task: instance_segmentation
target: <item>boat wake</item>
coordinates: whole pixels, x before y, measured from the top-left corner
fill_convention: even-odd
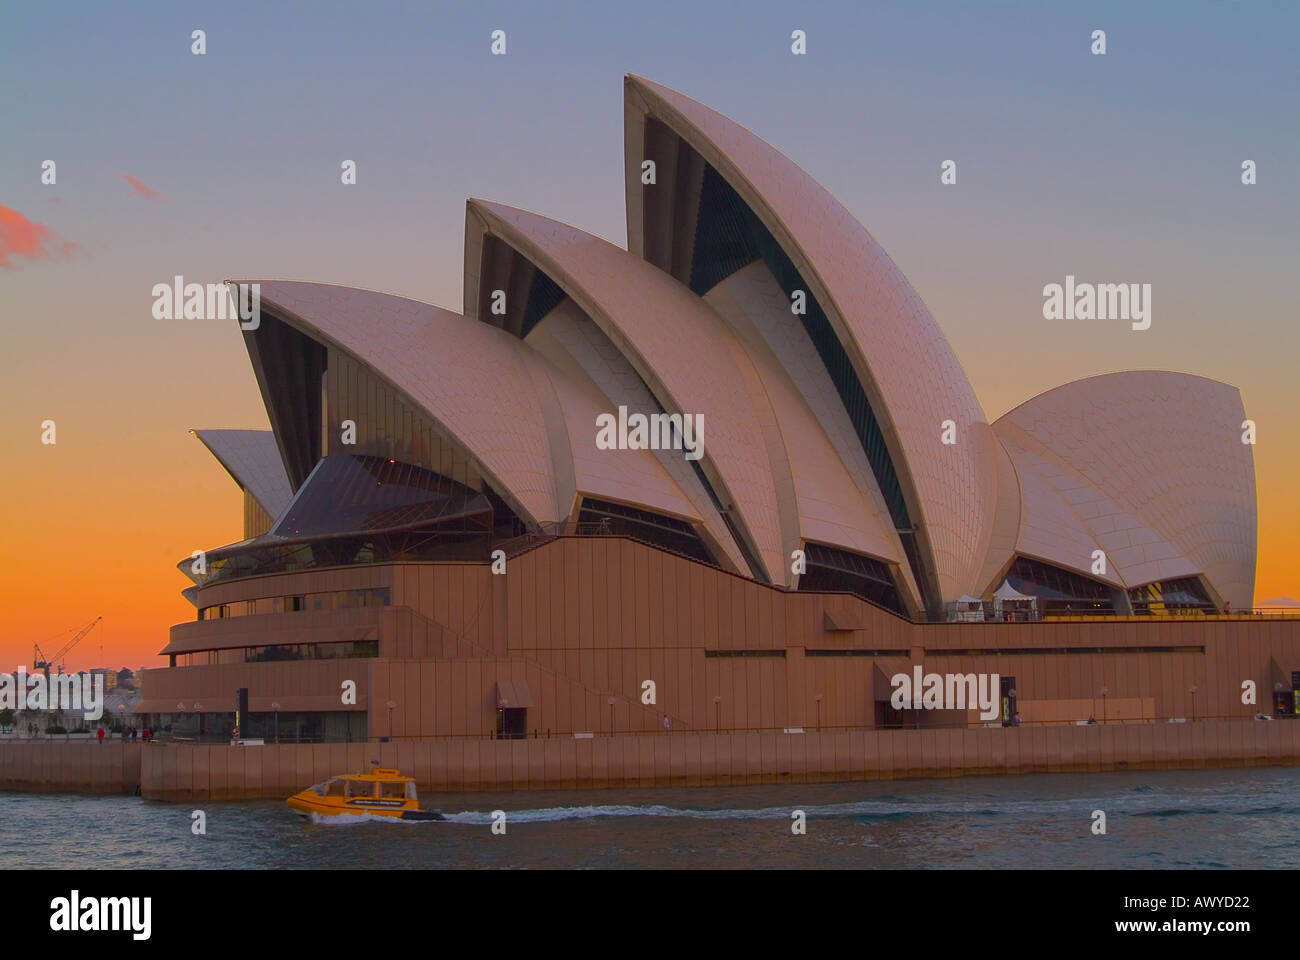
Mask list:
[[[1088,817],[1094,809],[1104,809],[1108,814],[1153,817],[1236,815],[1267,816],[1283,812],[1300,813],[1300,807],[1281,811],[1274,798],[1233,795],[1171,795],[1156,791],[1086,798],[1008,800],[995,797],[878,799],[818,805],[793,803],[788,805],[756,808],[697,808],[650,804],[619,804],[568,806],[504,811],[510,824],[646,817],[715,821],[789,820],[794,809],[803,810],[808,819],[848,818],[876,822],[912,817],[995,818],[999,817],[1032,818]],[[333,825],[377,822],[407,824],[413,822],[368,814],[342,817],[311,815],[312,822]],[[468,825],[490,825],[495,819],[493,811],[444,812],[445,822]]]
[[[369,823],[378,823],[404,825],[418,824],[437,821],[427,821],[405,820],[398,817],[375,815],[367,813],[340,815],[324,815],[316,813],[305,814],[307,820],[315,825],[338,826],[345,826]]]

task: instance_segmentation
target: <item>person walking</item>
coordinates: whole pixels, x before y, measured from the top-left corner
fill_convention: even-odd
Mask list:
[[[100,726],[97,731],[98,742],[102,745],[104,741],[105,737],[105,732],[104,727]]]

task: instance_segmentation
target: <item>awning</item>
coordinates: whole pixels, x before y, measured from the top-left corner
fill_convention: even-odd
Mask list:
[[[878,701],[889,701],[895,688],[891,684],[892,677],[900,673],[906,674],[910,679],[913,674],[913,663],[908,659],[895,657],[878,659],[874,661],[873,678],[873,700]]]
[[[825,610],[823,618],[823,629],[827,631],[850,631],[864,629],[864,625],[859,615],[840,611],[833,611]]]
[[[525,681],[498,681],[496,685],[496,693],[497,707],[503,709],[532,708],[533,704],[529,690]]]
[[[1275,658],[1270,658],[1269,665],[1269,676],[1268,681],[1273,692],[1292,690],[1291,677],[1291,672],[1284,670]]]

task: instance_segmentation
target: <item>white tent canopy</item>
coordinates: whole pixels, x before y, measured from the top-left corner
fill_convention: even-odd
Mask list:
[[[1034,597],[1021,593],[1010,586],[1009,582],[1004,579],[1003,583],[994,594],[994,600],[1019,600],[1030,601],[1035,599]]]

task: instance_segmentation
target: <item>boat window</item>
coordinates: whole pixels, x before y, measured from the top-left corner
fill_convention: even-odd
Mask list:
[[[368,797],[373,796],[373,783],[368,781],[347,781],[347,791],[346,795],[349,797]]]
[[[405,784],[402,782],[380,782],[380,796],[387,798],[405,798]]]
[[[345,783],[342,779],[334,778],[324,783],[325,791],[324,795],[329,796],[343,796]]]
[[[410,781],[405,784],[406,790],[405,794],[406,798],[412,800],[417,799],[416,787],[414,781]]]

